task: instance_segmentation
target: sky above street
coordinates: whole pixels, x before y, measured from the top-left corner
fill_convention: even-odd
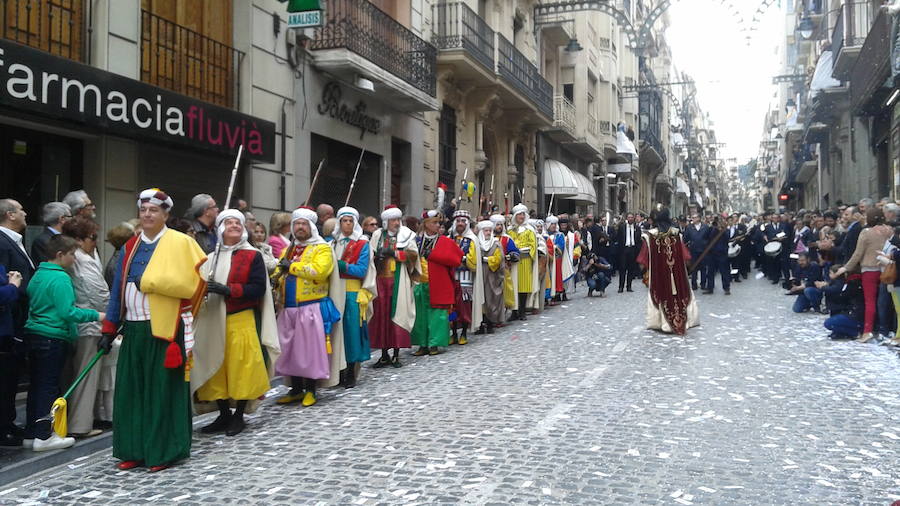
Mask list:
[[[761,16],[755,31],[749,31],[755,24],[751,21],[762,0],[682,0],[673,2],[669,10],[671,22],[667,35],[676,69],[686,72],[697,82],[699,105],[708,113],[716,132],[718,142],[727,143],[722,152],[725,158],[735,157],[742,164],[757,155],[765,114],[776,90],[771,79],[781,73],[777,46],[784,35],[784,10],[775,3]],[[676,87],[672,89],[676,96],[681,97],[681,90]],[[745,37],[747,33],[753,34],[749,44]]]

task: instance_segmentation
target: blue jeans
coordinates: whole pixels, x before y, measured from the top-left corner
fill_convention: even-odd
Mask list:
[[[599,272],[591,276],[587,277],[587,283],[590,289],[590,290],[594,290],[604,292],[607,287],[610,283],[610,279],[604,272]]]
[[[893,304],[893,300],[890,294],[887,290],[887,285],[879,284],[876,308],[876,325],[875,330],[881,334],[886,335],[896,329],[895,318],[896,317]]]
[[[844,314],[839,314],[830,317],[825,320],[824,325],[826,329],[830,330],[837,335],[852,337],[859,335],[862,328],[862,323]]]
[[[815,287],[807,287],[797,297],[792,308],[795,313],[800,313],[805,312],[811,309],[819,309],[823,295],[822,291]]]
[[[60,395],[60,379],[62,371],[69,353],[69,345],[66,341],[32,334],[26,336],[26,342],[31,368],[31,373],[26,406],[26,417],[25,438],[47,439],[51,434],[51,426],[49,421],[37,422],[37,420],[49,414],[52,404]]]

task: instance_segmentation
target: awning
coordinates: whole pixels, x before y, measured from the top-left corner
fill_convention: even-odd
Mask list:
[[[573,171],[559,161],[551,159],[545,159],[542,169],[543,173],[544,195],[550,195],[554,194],[559,196],[570,195],[575,195],[578,191],[578,184]]]
[[[545,159],[543,167],[544,195],[555,195],[559,198],[588,202],[596,204],[597,198],[591,180],[585,176],[568,168],[565,164],[553,159]]]
[[[670,178],[664,173],[660,173],[656,175],[654,181],[655,185],[660,186],[666,186],[670,188],[672,187],[672,183]]]
[[[690,194],[690,187],[684,179],[680,178],[676,178],[676,192],[681,193],[687,196]]]
[[[820,90],[841,86],[841,81],[832,78],[833,60],[831,51],[823,51],[818,60],[810,85],[810,94],[813,96],[817,95]]]

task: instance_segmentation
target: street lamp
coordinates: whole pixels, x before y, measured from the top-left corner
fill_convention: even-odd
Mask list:
[[[812,35],[815,29],[815,25],[812,20],[807,13],[804,13],[797,28],[802,38],[808,40]]]
[[[568,43],[564,49],[564,51],[571,53],[580,51],[584,48],[578,43],[577,38],[571,38]]]

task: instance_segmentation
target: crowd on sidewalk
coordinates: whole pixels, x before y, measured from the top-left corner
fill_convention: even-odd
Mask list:
[[[114,252],[104,264],[99,255],[95,206],[83,190],[43,206],[43,230],[27,251],[23,239],[27,215],[17,200],[0,199],[0,377],[0,444],[46,450],[70,447],[76,438],[90,437],[113,427],[114,454],[122,470],[144,465],[155,471],[190,456],[191,414],[218,411],[218,416],[200,432],[236,435],[246,429],[244,414],[254,410],[277,374],[291,389],[275,401],[280,405],[315,406],[322,388],[354,388],[374,348],[379,352],[370,369],[403,367],[401,350],[410,349],[413,356],[437,355],[568,300],[582,283],[587,297],[603,297],[616,276],[618,292],[630,292],[643,275],[637,261],[654,218],[638,213],[609,216],[549,215],[541,219],[521,203],[508,212],[473,216],[453,201],[413,217],[390,205],[377,216],[363,216],[353,207],[334,208],[326,204],[273,214],[267,230],[242,199],[234,199],[224,211],[209,194],[195,195],[182,219],[173,213],[175,203],[163,190],[147,189],[136,197],[137,217],[111,228],[105,235]],[[693,287],[712,295],[719,278],[725,294],[749,274],[753,258],[774,276],[780,276],[781,264],[758,255],[759,233],[768,238],[769,228],[757,226],[753,216],[698,214],[677,223],[692,257]],[[47,416],[55,400],[98,353],[102,357],[68,397],[68,434],[55,433]],[[15,397],[18,379],[27,373],[29,385],[24,429],[16,424]],[[774,232],[775,239],[795,240],[784,228]],[[809,268],[802,257],[788,269]]]

